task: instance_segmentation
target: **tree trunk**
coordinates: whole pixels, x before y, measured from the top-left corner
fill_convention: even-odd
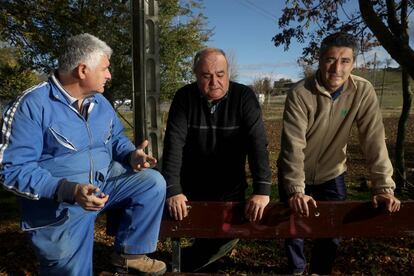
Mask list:
[[[396,178],[397,191],[400,192],[404,188],[406,188],[406,174],[405,165],[404,146],[406,129],[406,125],[408,120],[411,107],[412,99],[412,94],[411,89],[409,83],[410,77],[406,70],[403,69],[402,74],[403,103],[402,110],[398,125],[395,153],[395,160]]]

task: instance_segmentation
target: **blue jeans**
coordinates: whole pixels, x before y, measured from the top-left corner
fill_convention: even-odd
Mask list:
[[[93,267],[93,262],[92,258],[94,237],[94,223],[98,214],[109,209],[114,208],[121,210],[114,246],[116,252],[128,254],[143,254],[152,252],[156,250],[161,220],[164,206],[166,185],[163,177],[157,171],[149,169],[136,173],[123,167],[120,163],[113,162],[110,167],[108,180],[98,185],[105,194],[109,195],[109,199],[103,209],[99,212],[87,211],[76,204],[72,205],[67,204],[68,217],[64,222],[32,230],[27,233],[34,246],[35,252],[40,262],[40,275],[92,275]]]
[[[331,274],[332,269],[340,239],[336,238],[332,239],[318,239],[314,240],[314,245],[312,249],[309,272],[324,275]],[[317,201],[341,201],[346,199],[345,172],[337,177],[324,183],[317,185],[307,185],[305,188],[305,194],[312,196]],[[304,239],[285,239],[285,247],[287,254],[290,273],[304,272],[306,265],[306,259],[304,253]],[[287,202],[288,198],[284,189],[282,176],[280,172],[278,176],[279,195],[282,202]]]

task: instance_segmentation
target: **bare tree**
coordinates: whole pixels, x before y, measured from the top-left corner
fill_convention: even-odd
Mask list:
[[[270,102],[270,96],[273,89],[271,79],[268,77],[257,77],[253,82],[252,88],[256,93],[258,95],[258,99],[262,101],[262,105],[265,101],[265,99],[267,99],[266,104],[267,106]],[[259,96],[262,95],[264,96]]]
[[[303,67],[302,68],[302,76],[305,78],[311,76],[313,73],[314,75],[315,70],[314,66],[306,62],[301,59],[299,59],[298,62],[299,66]]]
[[[229,64],[229,68],[230,80],[233,81],[237,81],[237,80],[239,76],[239,70],[237,61],[236,52],[234,49],[230,49],[230,50],[226,52],[226,54],[227,60]]]

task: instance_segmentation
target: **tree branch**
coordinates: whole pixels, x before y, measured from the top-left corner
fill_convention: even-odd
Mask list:
[[[398,21],[396,14],[396,10],[394,0],[387,0],[386,3],[387,8],[388,12],[388,24],[393,33],[399,36],[401,33],[401,26],[399,22]]]
[[[362,16],[365,22],[370,29],[375,35],[378,39],[381,44],[391,56],[394,59],[405,69],[407,70],[412,78],[414,78],[414,63],[411,61],[414,60],[414,52],[411,48],[408,43],[405,43],[400,39],[399,34],[396,34],[390,31],[375,12],[373,8],[372,0],[358,0],[359,4],[359,8]]]

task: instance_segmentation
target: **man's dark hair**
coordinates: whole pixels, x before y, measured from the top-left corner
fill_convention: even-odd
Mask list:
[[[358,44],[355,38],[355,36],[344,32],[338,32],[330,35],[323,39],[323,40],[320,47],[319,56],[322,57],[329,48],[334,47],[347,47],[352,49],[353,51],[353,59],[355,60],[356,57],[359,49]]]

